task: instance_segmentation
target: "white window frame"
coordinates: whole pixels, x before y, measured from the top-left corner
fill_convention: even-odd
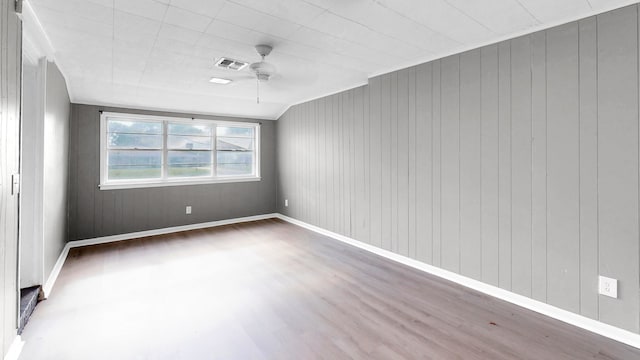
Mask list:
[[[100,190],[107,190],[190,185],[260,181],[260,123],[246,122],[238,122],[189,118],[170,117],[110,112],[101,112],[100,119]],[[167,123],[182,123],[250,128],[254,129],[253,174],[249,176],[216,176],[217,158],[217,137],[214,126],[212,137],[213,145],[212,150],[212,176],[168,178],[166,173],[167,167],[166,161],[168,152],[167,141]],[[109,117],[147,121],[161,121],[163,130],[161,179],[142,179],[108,180],[107,121]]]

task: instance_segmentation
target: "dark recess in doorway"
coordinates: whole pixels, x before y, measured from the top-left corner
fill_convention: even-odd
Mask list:
[[[40,286],[32,286],[34,287],[25,288],[20,290],[20,312],[18,334],[21,334],[31,315],[35,309],[36,305],[37,305],[40,291]]]

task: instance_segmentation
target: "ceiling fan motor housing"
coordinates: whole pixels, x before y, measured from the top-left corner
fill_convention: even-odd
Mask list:
[[[264,58],[270,54],[273,48],[269,45],[261,44],[260,45],[256,45],[255,48],[259,55]]]

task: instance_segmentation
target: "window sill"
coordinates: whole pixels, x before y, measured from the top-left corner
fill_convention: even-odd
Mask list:
[[[157,182],[140,182],[118,183],[111,183],[101,184],[98,186],[100,190],[110,190],[129,189],[144,188],[165,187],[174,186],[197,185],[202,185],[222,183],[229,183],[248,182],[261,181],[261,177],[245,177],[241,178],[235,177],[237,178],[232,178],[224,179],[226,178],[210,179],[188,180],[181,179],[181,180]]]

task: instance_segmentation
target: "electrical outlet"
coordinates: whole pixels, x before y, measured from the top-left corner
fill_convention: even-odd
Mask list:
[[[192,206],[186,206],[186,214],[191,214],[192,212]]]
[[[285,199],[284,202],[284,206],[287,207],[288,207],[288,199]]]
[[[614,279],[602,276],[599,276],[599,294],[607,296],[614,298],[617,298],[617,279]]]

